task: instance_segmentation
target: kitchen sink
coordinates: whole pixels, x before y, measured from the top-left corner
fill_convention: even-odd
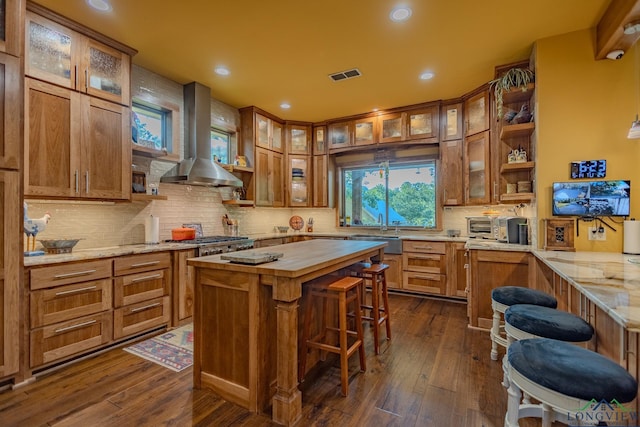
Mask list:
[[[384,248],[384,252],[388,254],[402,254],[402,240],[397,236],[375,235],[359,234],[351,235],[350,238],[352,240],[375,241],[382,241],[387,242],[387,246]]]

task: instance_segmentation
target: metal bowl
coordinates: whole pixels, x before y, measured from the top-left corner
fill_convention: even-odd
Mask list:
[[[51,254],[70,253],[73,247],[77,244],[80,239],[53,239],[49,240],[38,240],[43,246],[46,252]]]

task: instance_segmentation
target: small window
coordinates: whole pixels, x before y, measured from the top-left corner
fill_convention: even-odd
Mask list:
[[[231,137],[229,133],[216,129],[211,129],[211,148],[212,160],[218,161],[225,164],[229,164],[229,153],[230,143]]]
[[[435,161],[425,161],[417,163],[402,163],[390,164],[386,162],[373,166],[350,167],[342,169],[342,197],[340,211],[343,218],[349,217],[350,224],[355,226],[418,227],[431,229],[436,227],[436,166]]]
[[[143,104],[133,101],[132,110],[134,114],[134,119],[137,129],[137,136],[134,132],[134,142],[140,145],[158,150],[165,149],[170,152],[172,151],[171,130],[171,119],[172,115],[170,110],[157,106]]]

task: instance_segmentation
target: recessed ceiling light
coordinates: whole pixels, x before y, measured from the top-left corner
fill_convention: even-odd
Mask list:
[[[287,109],[291,108],[291,105],[288,103],[283,103],[279,106],[283,109]]]
[[[411,17],[412,13],[412,11],[409,7],[405,6],[399,6],[395,8],[390,12],[390,19],[395,22],[402,22],[407,20]]]
[[[112,7],[107,0],[87,0],[87,4],[93,8],[100,11],[105,12],[111,11]]]
[[[229,75],[230,73],[229,69],[223,66],[219,66],[214,69],[214,70],[216,74],[224,76]]]
[[[432,72],[425,72],[421,74],[420,77],[421,80],[429,80],[431,79],[436,75]]]

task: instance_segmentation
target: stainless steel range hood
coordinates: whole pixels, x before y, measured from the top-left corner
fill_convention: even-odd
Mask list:
[[[211,159],[211,144],[210,140],[211,122],[211,89],[195,81],[184,86],[184,103],[185,107],[186,139],[189,148],[184,160],[175,166],[160,178],[160,182],[205,186],[222,186],[243,187],[243,182]]]

